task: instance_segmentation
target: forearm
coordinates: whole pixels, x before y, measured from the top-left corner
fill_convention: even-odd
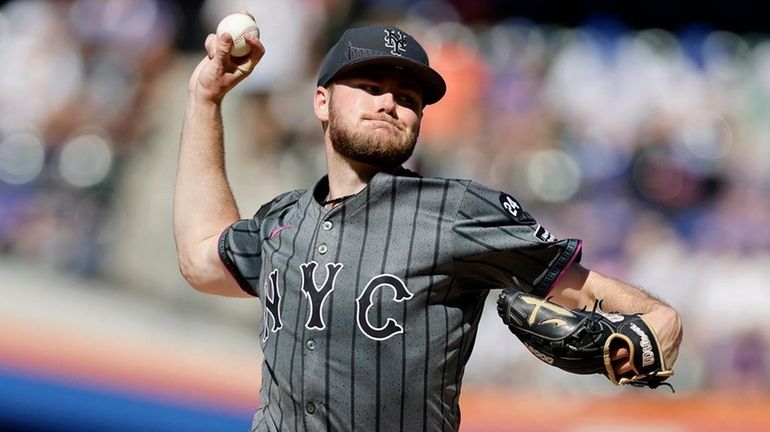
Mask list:
[[[232,192],[227,181],[225,169],[223,126],[220,104],[226,93],[250,73],[264,53],[264,47],[254,35],[248,34],[245,39],[252,49],[248,56],[234,58],[229,55],[233,45],[232,37],[227,33],[219,37],[209,33],[205,43],[207,55],[198,63],[188,82],[188,98],[181,138],[174,201],[173,225],[179,265],[182,274],[192,287],[202,292],[230,296],[241,296],[245,295],[219,257],[218,238],[225,229],[240,218]]]
[[[658,307],[667,306],[664,302],[639,288],[634,287],[624,282],[587,269],[578,264],[573,264],[549,294],[555,302],[571,308],[592,308],[596,300],[601,300],[603,309],[607,311],[616,311],[622,313],[647,313]]]
[[[174,194],[174,234],[180,259],[191,253],[205,240],[219,235],[228,226],[240,218],[234,198],[226,178],[224,155],[223,130],[220,105],[214,102],[198,99],[192,93],[189,97],[181,138],[176,184]]]
[[[628,284],[620,280],[608,277],[593,271],[589,271],[585,289],[583,295],[584,301],[584,305],[590,308],[596,300],[601,300],[603,309],[609,311],[616,311],[622,313],[649,313],[660,307],[668,307],[668,305],[660,299],[641,289]]]
[[[601,307],[603,311],[627,314],[639,313],[655,331],[664,351],[667,364],[671,366],[677,357],[683,334],[681,319],[677,311],[662,300],[639,288],[634,287],[622,281],[602,275],[584,268],[578,264],[574,264],[565,274],[550,293],[553,297],[553,301],[571,308],[592,308],[597,299],[602,301]]]

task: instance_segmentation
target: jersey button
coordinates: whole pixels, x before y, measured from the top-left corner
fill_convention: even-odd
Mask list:
[[[328,250],[328,248],[325,244],[321,244],[318,248],[318,252],[321,254],[325,254]]]
[[[326,231],[332,230],[333,224],[332,222],[327,220],[322,224],[322,228]]]
[[[316,411],[316,405],[311,401],[306,404],[306,409],[307,413],[312,414],[314,414]]]
[[[308,350],[313,351],[316,347],[316,342],[312,339],[311,339],[306,342],[306,346]]]

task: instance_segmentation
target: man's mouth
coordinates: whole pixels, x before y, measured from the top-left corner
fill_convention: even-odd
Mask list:
[[[370,116],[366,116],[362,119],[372,122],[379,123],[384,123],[400,131],[403,131],[403,127],[398,123],[389,118],[377,117]]]

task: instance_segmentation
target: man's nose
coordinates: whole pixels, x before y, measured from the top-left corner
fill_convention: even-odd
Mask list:
[[[386,113],[394,117],[395,117],[397,104],[395,99],[395,95],[390,92],[384,92],[376,97],[377,103],[377,111],[380,112]]]

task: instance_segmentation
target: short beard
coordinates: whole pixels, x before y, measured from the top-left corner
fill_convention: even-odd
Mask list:
[[[341,116],[336,113],[334,105],[330,103],[330,112],[328,130],[332,146],[337,153],[350,160],[384,169],[394,168],[400,166],[410,158],[415,148],[419,132],[419,125],[411,133],[402,133],[394,137],[380,138],[373,134],[368,134],[359,130],[355,130],[350,125],[345,123]]]

